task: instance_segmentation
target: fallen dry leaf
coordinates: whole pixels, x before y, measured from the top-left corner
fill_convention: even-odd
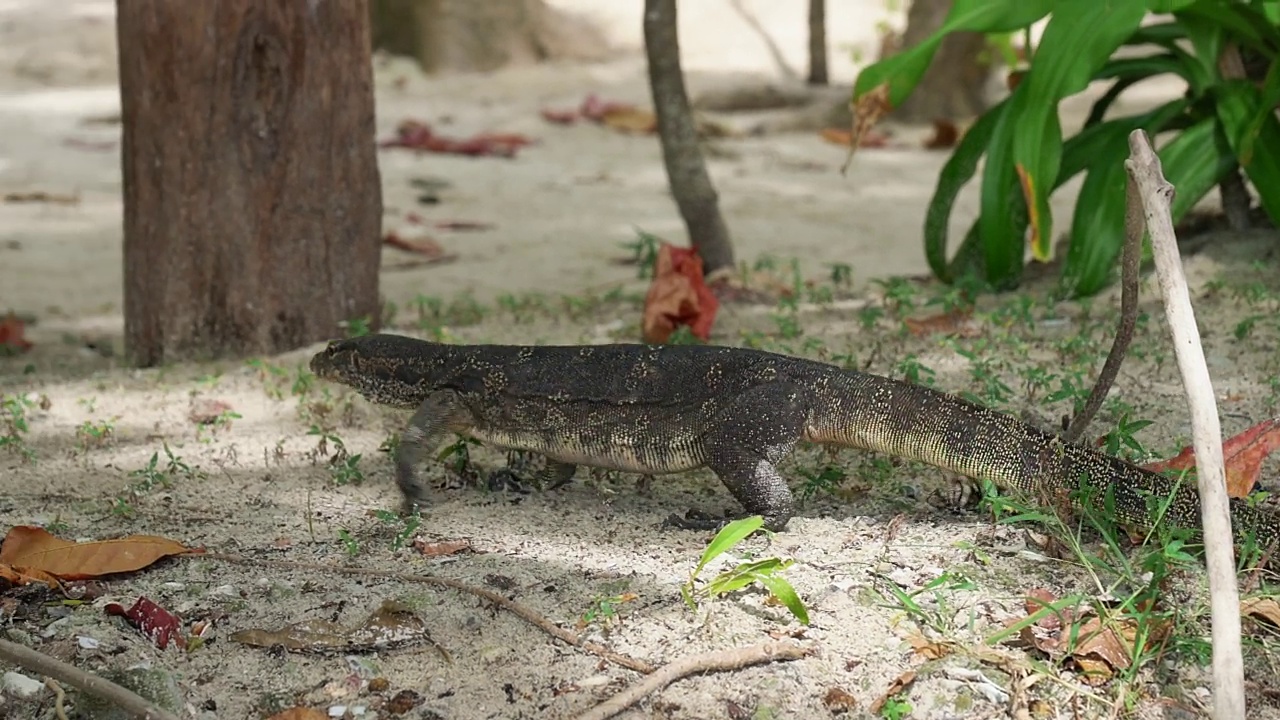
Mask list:
[[[39,582],[45,584],[52,589],[58,587],[59,583],[57,578],[45,572],[31,568],[17,568],[4,564],[0,564],[0,578],[14,585],[25,585]]]
[[[233,408],[224,401],[213,399],[200,399],[193,402],[189,410],[188,418],[193,424],[202,425],[210,425],[216,422]]]
[[[0,549],[0,562],[25,572],[40,571],[63,580],[87,579],[109,574],[136,571],[165,557],[192,552],[199,552],[167,538],[143,535],[136,535],[115,539],[78,543],[65,540],[52,535],[42,528],[31,526],[15,526],[8,532]]]
[[[1240,498],[1248,496],[1259,478],[1263,461],[1280,447],[1280,418],[1273,418],[1259,423],[1224,441],[1223,448],[1227,489],[1229,497]],[[1195,468],[1195,452],[1193,446],[1186,446],[1172,459],[1146,464],[1146,469],[1158,472],[1169,470],[1190,470]]]
[[[856,710],[858,705],[857,699],[850,693],[839,687],[833,686],[828,689],[823,698],[823,703],[832,714],[842,714]]]
[[[954,147],[959,140],[960,134],[956,124],[948,119],[941,118],[933,120],[934,134],[924,144],[925,149],[946,149]]]
[[[432,640],[423,620],[402,603],[386,599],[380,607],[368,616],[360,625],[347,629],[333,622],[321,619],[311,619],[287,625],[277,630],[253,629],[239,631],[229,636],[233,641],[252,646],[267,647],[280,646],[288,651],[319,653],[356,653],[382,651],[424,641],[434,646],[448,660],[448,653]]]
[[[19,192],[4,194],[4,203],[43,203],[67,205],[77,205],[80,201],[79,195],[56,194],[41,191]]]
[[[850,147],[853,141],[852,131],[839,128],[826,128],[820,131],[820,135],[826,142],[846,147]],[[882,148],[888,145],[889,135],[878,131],[870,129],[862,135],[859,147],[868,148]]]
[[[405,120],[397,126],[395,138],[379,142],[379,148],[404,148],[436,153],[481,156],[514,157],[519,148],[532,144],[533,140],[523,135],[511,133],[480,133],[469,138],[459,139],[437,135],[429,124],[413,120]]]
[[[473,550],[471,544],[468,540],[461,540],[434,542],[427,542],[418,537],[413,542],[413,546],[423,557],[438,557],[449,556]]]
[[[972,320],[972,308],[965,308],[920,318],[905,318],[904,323],[910,333],[917,336],[942,335],[969,338],[981,335],[982,331],[979,325]]]
[[[909,687],[914,681],[917,673],[913,670],[907,670],[900,675],[891,682],[888,688],[869,708],[870,715],[879,715],[881,710],[889,698],[900,693]]]
[[[180,618],[144,596],[140,596],[128,610],[118,603],[109,603],[103,608],[107,614],[125,617],[148,637],[153,644],[161,650],[166,649],[171,640],[180,648],[186,648],[186,639],[181,635],[182,623]]]
[[[652,111],[636,108],[632,108],[607,112],[601,119],[601,124],[611,129],[626,133],[639,134],[650,134],[656,132],[657,126],[656,116]]]
[[[425,236],[414,239],[405,238],[393,231],[386,234],[383,239],[383,244],[408,252],[414,253],[423,257],[429,263],[443,262],[453,259],[453,255],[445,251],[443,247],[435,240]]]
[[[705,284],[701,259],[692,248],[677,248],[663,241],[658,250],[653,277],[645,299],[642,325],[644,341],[652,343],[665,343],[678,326],[688,326],[696,337],[707,340],[720,303]]]
[[[1280,627],[1280,604],[1274,598],[1264,597],[1260,598],[1252,598],[1242,601],[1240,605],[1241,616],[1252,618],[1256,621],[1264,620],[1275,627]]]
[[[324,710],[301,707],[294,707],[282,711],[271,716],[266,720],[328,720],[329,714]]]
[[[29,351],[34,345],[25,339],[25,323],[12,312],[0,320],[0,355],[9,354],[15,354]]]
[[[925,659],[933,660],[943,657],[952,653],[955,647],[949,643],[944,642],[932,641],[918,633],[912,633],[907,639],[912,646],[916,654]]]

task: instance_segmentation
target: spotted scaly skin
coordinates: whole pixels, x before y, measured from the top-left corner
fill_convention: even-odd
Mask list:
[[[565,482],[579,465],[655,475],[707,468],[715,473],[749,514],[762,514],[767,528],[781,531],[793,514],[793,498],[776,465],[801,441],[875,451],[925,463],[1044,500],[1078,505],[1081,479],[1088,478],[1096,505],[1109,492],[1119,521],[1152,527],[1147,495],[1172,499],[1161,521],[1176,526],[1200,529],[1200,502],[1195,487],[1061,438],[1000,413],[936,390],[809,360],[742,348],[624,344],[564,346],[449,345],[383,333],[334,342],[311,359],[310,368],[320,378],[348,385],[372,402],[416,410],[396,453],[397,480],[409,511],[426,502],[426,490],[415,474],[420,459],[453,432],[502,448],[537,452],[548,460],[546,475]],[[1232,499],[1232,528],[1239,543],[1251,534],[1262,546],[1280,538],[1280,516]],[[685,527],[714,527],[715,521],[682,520]]]

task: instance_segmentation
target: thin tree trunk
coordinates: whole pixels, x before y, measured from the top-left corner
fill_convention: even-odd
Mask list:
[[[142,367],[184,359],[280,352],[338,335],[341,321],[363,318],[378,327],[381,200],[375,143],[368,14],[365,3],[303,0],[117,0],[117,20],[123,127],[122,160],[124,199],[125,321],[126,347],[131,360]]]
[[[707,274],[734,266],[733,250],[728,231],[718,207],[718,197],[705,166],[683,79],[679,56],[675,0],[645,0],[643,25],[649,77],[657,121],[657,126],[670,186],[689,234],[691,244],[702,259]]]
[[[939,119],[959,119],[977,116],[991,106],[987,91],[987,81],[992,68],[979,60],[986,46],[984,34],[973,32],[953,32],[944,37],[932,62],[916,88],[892,114],[895,119],[905,122],[929,122]],[[914,47],[940,27],[951,9],[953,0],[911,0],[906,28],[902,41],[902,49]]]
[[[825,20],[825,0],[810,0],[809,5],[808,27],[809,33],[809,71],[807,82],[811,85],[828,85],[828,67],[827,36]]]

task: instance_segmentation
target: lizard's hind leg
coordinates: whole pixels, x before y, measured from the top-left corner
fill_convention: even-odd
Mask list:
[[[778,472],[777,465],[792,450],[802,437],[808,419],[809,397],[805,388],[784,384],[771,384],[751,389],[741,395],[714,420],[703,439],[706,456],[705,466],[714,472],[750,515],[762,515],[765,529],[780,531],[786,526],[793,512],[793,497],[785,478]],[[686,519],[670,518],[667,523],[690,528],[715,527],[725,522],[696,518],[692,512]]]

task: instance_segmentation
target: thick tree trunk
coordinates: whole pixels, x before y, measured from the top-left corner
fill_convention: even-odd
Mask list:
[[[807,81],[809,85],[828,85],[827,38],[825,19],[825,0],[809,0],[808,30],[809,60],[809,71]]]
[[[117,0],[117,23],[122,107],[126,350],[140,367],[184,359],[280,352],[338,335],[341,321],[364,317],[378,326],[381,199],[376,153],[367,5],[330,0]]]
[[[948,35],[942,42],[931,64],[916,88],[892,114],[895,119],[906,122],[930,122],[936,119],[957,119],[977,116],[991,105],[986,86],[992,66],[979,61],[986,44],[985,36],[975,32],[956,32]],[[952,0],[911,0],[906,30],[901,44],[904,49],[917,45],[941,26],[952,6]]]
[[[707,274],[734,267],[733,250],[728,231],[718,207],[718,197],[705,166],[683,79],[679,56],[675,0],[645,0],[643,25],[649,77],[666,171],[670,186],[689,234],[691,244],[698,252]]]

